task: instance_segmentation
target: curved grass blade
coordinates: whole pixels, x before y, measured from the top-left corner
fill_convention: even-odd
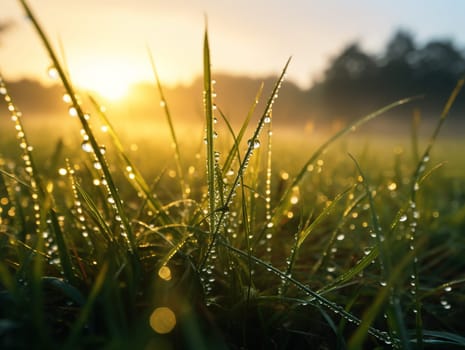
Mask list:
[[[224,208],[229,208],[236,190],[242,179],[254,150],[261,131],[268,118],[272,118],[270,114],[274,103],[277,97],[279,91],[284,80],[287,69],[290,63],[291,58],[289,58],[284,67],[280,76],[277,81],[267,102],[264,112],[261,117],[251,139],[249,140],[249,144],[232,185],[230,190],[224,202]],[[213,232],[213,235],[202,263],[201,262],[201,267],[203,267],[215,243],[219,233],[219,228],[225,217],[224,211],[222,211],[218,219],[218,224]],[[208,45],[208,37],[206,37],[206,48],[205,50],[208,55],[208,64],[203,65],[209,71],[205,74],[210,78],[209,50]],[[204,77],[205,84],[208,85],[207,78]],[[211,89],[210,91],[210,101],[211,104]],[[213,204],[213,209],[216,209],[215,204]],[[210,211],[212,208],[212,204],[210,204]],[[210,201],[215,200],[210,197]],[[210,147],[209,143],[206,148]],[[210,90],[211,88],[211,80],[210,82]],[[211,120],[212,126],[213,124],[213,120]],[[211,153],[208,150],[208,155]],[[213,140],[213,133],[211,137]],[[213,154],[213,149],[211,151]]]
[[[319,224],[324,219],[329,215],[339,202],[353,187],[351,187],[336,196],[334,200],[310,223],[303,228],[299,230],[294,246],[291,251],[291,255],[289,259],[288,267],[286,273],[288,276],[292,276],[293,268],[301,247],[301,246],[308,237]],[[287,290],[287,284],[284,283],[283,290]]]
[[[57,215],[54,209],[49,210],[50,223],[49,225],[52,230],[54,234],[55,240],[58,247],[58,252],[64,276],[66,280],[73,284],[77,282],[73,269],[73,266],[71,258],[69,254],[69,250],[66,243],[64,238],[64,234],[59,224]]]
[[[282,196],[279,202],[274,209],[273,214],[273,224],[276,225],[281,219],[283,215],[283,209],[292,194],[292,189],[297,186],[304,178],[307,173],[307,168],[316,161],[320,155],[324,153],[330,145],[343,136],[369,121],[379,116],[396,107],[403,105],[419,98],[420,97],[413,97],[409,98],[405,98],[385,106],[374,112],[353,122],[343,129],[336,133],[320,146],[307,161],[292,181]]]
[[[179,179],[182,193],[182,198],[186,198],[188,193],[187,191],[183,168],[182,167],[181,157],[179,148],[179,144],[177,138],[170,111],[162,86],[161,81],[158,74],[153,56],[150,49],[148,49],[148,53],[157,87],[160,97],[160,105],[163,109],[169,126],[170,133],[172,140],[173,144],[176,167],[177,171],[179,175]]]
[[[121,218],[121,223],[122,235],[127,241],[127,248],[130,254],[137,258],[135,240],[129,220],[125,212],[116,186],[105,158],[100,150],[100,146],[97,141],[77,98],[73,87],[55,52],[52,47],[49,40],[29,6],[25,0],[19,0],[22,6],[42,41],[45,48],[49,55],[52,62],[65,89],[71,100],[71,104],[75,111],[83,129],[87,136],[95,157],[101,166],[101,170],[106,180],[108,190],[115,213],[115,214]]]
[[[78,337],[88,319],[91,312],[93,306],[101,290],[104,285],[109,267],[108,263],[104,262],[101,269],[98,274],[94,282],[86,302],[82,308],[78,317],[74,324],[66,341],[64,348],[67,349],[71,349],[75,348]]]
[[[262,82],[256,94],[254,102],[250,108],[246,117],[237,136],[238,137],[234,137],[234,143],[232,147],[228,153],[225,161],[223,167],[223,177],[231,168],[235,154],[238,153],[240,144],[244,136],[248,126],[251,118],[255,110],[263,91],[264,83]],[[233,130],[229,122],[227,120],[227,124],[229,131],[230,129],[231,134],[235,134],[231,131]],[[220,109],[220,113],[223,119],[226,120],[225,116]],[[239,162],[240,165],[240,159]]]
[[[210,52],[207,27],[205,30],[204,37],[203,60],[203,75],[204,90],[203,92],[205,117],[206,123],[206,147],[208,196],[209,216],[210,214],[209,227],[210,234],[209,245],[205,258],[207,259],[214,244],[216,232],[217,232],[217,215],[216,211],[217,207],[216,188],[215,155],[214,138],[215,140],[214,121],[213,110],[212,93],[213,95],[212,86]]]
[[[356,166],[363,180],[363,184],[368,199],[370,210],[373,231],[376,236],[376,240],[379,253],[381,271],[381,275],[383,283],[388,283],[386,282],[391,274],[392,268],[392,264],[391,259],[386,250],[386,241],[383,235],[382,229],[375,209],[373,196],[366,176],[362,171],[360,166],[356,159],[350,154],[349,154]],[[404,316],[399,301],[396,290],[396,284],[392,285],[388,284],[384,289],[388,290],[389,300],[389,306],[392,310],[388,314],[388,320],[393,317],[393,323],[396,328],[396,331],[399,335],[403,349],[410,350],[410,345],[407,336],[406,326],[404,320]]]
[[[157,197],[153,196],[150,187],[136,166],[132,162],[127,155],[121,142],[110,121],[105,113],[103,112],[98,103],[91,95],[89,98],[94,107],[98,115],[107,127],[107,131],[113,143],[117,150],[117,155],[123,164],[125,171],[124,173],[129,182],[136,185],[136,189],[142,193],[150,209],[157,213],[160,217],[163,224],[168,224],[172,223],[171,217],[164,212],[162,202],[161,204]]]
[[[412,176],[411,182],[410,201],[408,210],[410,211],[412,216],[415,216],[413,212],[416,207],[416,196],[419,189],[419,180],[422,174],[425,170],[425,165],[429,160],[431,150],[444,123],[453,105],[465,82],[465,79],[460,79],[457,83],[449,98],[446,103],[427,146]],[[420,282],[419,269],[417,259],[414,259],[413,264],[413,278],[415,294],[416,323],[417,339],[418,346],[420,349],[424,346],[422,342],[423,336],[423,332],[422,307],[419,295]],[[412,233],[412,237],[409,243],[414,247],[416,234]]]
[[[362,324],[362,320],[346,311],[344,308],[327,299],[320,294],[314,291],[304,284],[289,276],[272,265],[263,261],[257,257],[232,246],[223,240],[218,240],[218,243],[224,246],[236,254],[250,260],[255,263],[264,267],[269,271],[292,284],[300,290],[307,294],[312,299],[309,301],[325,307],[331,311],[339,315],[350,322],[361,327]],[[388,344],[398,343],[398,339],[392,337],[386,333],[369,325],[364,324],[365,335],[367,333]]]
[[[358,328],[349,340],[348,349],[361,349],[367,334],[370,334],[370,328],[390,294],[390,288],[381,288],[374,301],[370,307],[365,311]],[[403,274],[404,270],[411,262],[414,258],[414,252],[409,251],[392,270],[386,282],[388,287],[389,286],[395,285],[397,279]],[[389,337],[387,344],[392,344],[393,337]],[[395,339],[395,345],[398,347],[400,343],[399,339]]]

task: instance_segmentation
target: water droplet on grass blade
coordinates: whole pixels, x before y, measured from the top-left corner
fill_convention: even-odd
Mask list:
[[[55,80],[59,78],[59,74],[58,71],[55,66],[51,65],[47,70],[47,74],[51,80],[52,79]]]
[[[74,106],[70,106],[72,107],[69,107],[68,112],[71,117],[76,117],[78,114],[77,110]]]
[[[251,139],[249,140],[248,141],[248,145],[251,146],[252,144],[253,149],[256,149],[260,147],[260,141],[257,139],[253,140]]]
[[[81,147],[83,151],[89,153],[93,151],[93,149],[91,143],[87,141],[83,141],[85,142],[82,142]]]
[[[63,102],[67,103],[71,103],[72,101],[71,96],[69,94],[65,93],[62,98]]]

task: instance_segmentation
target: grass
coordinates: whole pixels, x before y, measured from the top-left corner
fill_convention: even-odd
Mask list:
[[[410,141],[412,152],[389,154],[364,148],[348,156],[346,138],[362,125],[400,105],[413,102],[412,98],[398,101],[356,121],[315,147],[304,146],[282,151],[272,128],[273,107],[283,83],[290,60],[286,63],[255,125],[251,125],[262,87],[257,92],[242,126],[236,131],[215,101],[215,91],[207,30],[204,39],[204,88],[205,140],[189,141],[201,145],[201,153],[184,151],[152,57],[155,87],[166,115],[172,146],[162,151],[173,155],[174,163],[152,164],[158,160],[148,156],[136,162],[95,98],[79,94],[26,1],[21,2],[45,48],[68,97],[69,114],[80,122],[79,151],[58,143],[50,158],[40,153],[42,147],[35,148],[6,82],[0,78],[0,89],[17,143],[3,148],[0,164],[0,342],[1,348],[138,348],[142,349],[205,348],[332,348],[336,349],[387,348],[465,348],[463,335],[464,263],[461,255],[464,245],[465,179],[448,176],[443,163],[433,163],[432,150],[448,112],[461,89],[463,80],[454,89],[423,152],[415,123]],[[105,144],[96,131],[100,124],[106,128]]]

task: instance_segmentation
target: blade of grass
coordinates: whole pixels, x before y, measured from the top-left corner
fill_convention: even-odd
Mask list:
[[[186,198],[187,194],[184,173],[182,166],[181,157],[179,148],[179,144],[177,138],[170,111],[162,86],[151,50],[147,48],[151,65],[160,98],[160,104],[164,111],[169,127],[170,133],[172,140],[173,144],[176,167],[178,174],[183,198]]]
[[[387,283],[388,278],[392,273],[392,265],[391,258],[387,252],[386,245],[387,241],[382,231],[382,228],[378,218],[378,215],[375,209],[374,199],[366,176],[363,172],[357,160],[350,154],[349,154],[356,166],[359,173],[363,180],[362,184],[363,184],[368,199],[372,224],[372,229],[376,236],[376,241],[379,253],[379,257],[381,272],[382,284]],[[407,350],[410,349],[410,344],[408,340],[406,327],[397,292],[396,284],[391,285],[386,285],[384,289],[388,290],[389,300],[389,308],[391,308],[388,313],[388,320],[394,324],[395,330],[399,335],[402,346],[402,348]]]
[[[65,241],[64,235],[62,230],[59,224],[57,215],[54,209],[49,209],[50,222],[49,226],[54,234],[55,240],[58,247],[58,252],[65,279],[72,284],[76,284],[77,280],[73,271],[73,267],[72,260],[69,254],[69,250]]]
[[[256,95],[254,102],[250,108],[246,117],[237,136],[238,137],[234,137],[234,143],[232,147],[228,153],[225,161],[223,167],[223,177],[230,170],[234,159],[235,154],[238,153],[239,147],[244,136],[248,126],[251,118],[255,110],[263,91],[264,83],[261,83]],[[219,110],[220,113],[224,120],[226,119],[223,113]],[[231,125],[227,122],[228,127],[231,132],[232,130]],[[239,164],[241,163],[239,159]]]
[[[97,112],[97,114],[106,126],[107,127],[107,131],[113,143],[117,150],[117,155],[123,164],[124,169],[127,170],[124,173],[128,180],[132,185],[136,184],[136,189],[142,193],[150,209],[157,213],[160,217],[163,224],[168,224],[172,223],[171,218],[166,214],[162,208],[163,207],[158,198],[152,195],[152,191],[139,170],[131,161],[127,155],[120,139],[114,129],[112,124],[105,113],[101,110],[100,105],[94,97],[89,95],[89,98],[94,107]]]
[[[224,207],[227,209],[230,205],[234,196],[235,192],[241,181],[249,163],[251,157],[256,147],[256,142],[258,141],[260,133],[263,128],[264,124],[268,122],[271,115],[272,108],[285,77],[286,72],[290,63],[291,58],[289,58],[284,67],[280,76],[277,81],[267,102],[265,109],[251,138],[248,143],[248,147],[246,151],[230,190],[224,202]],[[213,232],[213,236],[202,264],[200,265],[203,267],[205,263],[206,259],[209,255],[219,233],[219,229],[217,229]],[[221,224],[225,217],[224,211],[222,211],[218,220],[219,223],[218,228],[222,225]]]
[[[351,314],[342,307],[327,299],[320,294],[312,290],[308,286],[289,276],[272,265],[258,258],[257,257],[232,246],[223,240],[218,240],[219,244],[223,245],[234,253],[246,259],[250,259],[255,263],[264,267],[269,271],[280,277],[281,279],[290,281],[289,282],[312,298],[311,302],[313,302],[319,305],[323,306],[352,323],[359,326],[363,321]],[[367,327],[367,332],[387,344],[391,344],[399,340],[393,338],[386,333],[369,325]]]
[[[465,82],[464,78],[458,81],[447,101],[440,116],[437,124],[426,148],[411,178],[411,184],[409,210],[413,220],[417,220],[415,215],[417,198],[415,198],[420,187],[419,184],[420,177],[425,170],[425,164],[429,161],[431,150],[446,119]],[[423,349],[423,333],[422,304],[419,296],[420,288],[420,281],[418,259],[414,259],[413,264],[413,277],[415,296],[416,323],[417,345],[418,349]],[[412,232],[409,244],[413,247],[415,246],[415,232]]]
[[[278,224],[282,217],[283,213],[283,209],[292,194],[292,189],[300,184],[300,183],[304,178],[308,171],[307,172],[308,167],[314,163],[318,158],[321,155],[325,152],[330,145],[343,136],[351,131],[352,131],[369,121],[379,116],[396,107],[403,105],[419,98],[420,97],[413,97],[409,98],[403,99],[400,100],[385,106],[372,113],[353,122],[332,136],[317,149],[307,161],[289,185],[283,194],[278,203],[275,207],[273,213],[273,223],[274,225]]]
[[[82,308],[79,315],[72,328],[64,346],[65,349],[72,349],[76,347],[76,343],[80,333],[88,320],[93,307],[98,296],[104,285],[105,281],[107,277],[108,267],[109,267],[107,262],[105,262],[99,272],[96,278],[85,304]]]
[[[71,100],[71,104],[75,111],[91,146],[96,159],[101,166],[101,170],[106,180],[107,187],[116,215],[121,218],[121,227],[123,240],[127,240],[127,248],[133,257],[131,260],[137,261],[136,246],[134,236],[127,216],[124,210],[120,197],[104,155],[100,151],[100,146],[96,139],[78,100],[69,78],[64,70],[53,49],[50,42],[31,9],[25,0],[19,0],[22,6],[36,31],[41,39],[44,46],[49,55],[54,67],[56,70],[65,89]]]

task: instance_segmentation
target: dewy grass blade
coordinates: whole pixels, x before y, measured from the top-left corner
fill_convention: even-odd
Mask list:
[[[263,91],[264,84],[262,83],[260,86],[255,98],[254,102],[251,107],[242,125],[237,137],[234,137],[234,143],[231,149],[228,153],[225,161],[223,167],[223,176],[230,170],[236,153],[238,153],[239,147],[244,136],[252,116],[258,103]],[[231,131],[232,129],[228,122],[228,127]],[[221,116],[222,114],[223,119],[226,119],[222,113],[220,110]],[[240,164],[240,159],[239,162]]]
[[[408,211],[414,223],[417,219],[418,221],[419,213],[417,208],[417,201],[416,196],[420,186],[420,179],[426,168],[426,164],[429,160],[431,150],[442,127],[451,109],[465,82],[465,79],[461,79],[457,83],[449,98],[446,103],[428,144],[412,176],[411,181],[410,201]],[[423,330],[422,307],[419,295],[420,289],[420,280],[418,262],[416,255],[413,264],[413,278],[415,297],[416,323],[416,330],[418,347],[423,349]],[[411,247],[415,248],[416,233],[412,231],[409,243]]]
[[[307,173],[307,168],[317,160],[319,156],[325,152],[327,148],[337,140],[346,134],[369,121],[381,115],[394,108],[410,102],[420,97],[412,97],[410,98],[402,99],[386,106],[362,118],[355,121],[336,133],[325,142],[315,151],[289,185],[284,193],[281,197],[279,202],[275,207],[273,213],[273,224],[275,225],[280,221],[283,214],[283,208],[289,200],[289,199],[292,194],[292,189],[300,184],[300,183],[304,178]]]
[[[388,290],[390,312],[387,313],[388,319],[393,321],[389,323],[394,325],[396,333],[399,334],[403,349],[410,350],[410,345],[407,338],[406,326],[404,320],[404,316],[399,303],[399,299],[397,291],[397,284],[392,285],[387,282],[392,273],[392,263],[387,244],[389,242],[382,231],[382,228],[378,218],[378,214],[375,209],[374,200],[366,175],[362,171],[360,166],[356,159],[350,154],[349,154],[356,166],[359,173],[363,180],[363,184],[368,199],[372,224],[373,233],[376,235],[376,241],[379,253],[381,274],[383,288]]]
[[[135,186],[137,190],[141,192],[146,200],[149,208],[159,215],[163,224],[168,224],[172,223],[171,218],[165,212],[162,205],[157,197],[153,196],[150,187],[136,166],[131,161],[127,155],[121,142],[120,139],[115,131],[106,114],[102,110],[98,102],[90,95],[89,98],[94,107],[107,129],[107,131],[117,151],[117,155],[123,164],[125,170],[124,174],[130,183]]]
[[[80,333],[88,320],[94,304],[101,290],[105,283],[109,266],[106,261],[102,266],[102,267],[98,274],[85,304],[82,308],[78,317],[73,326],[65,344],[64,349],[70,349],[75,348],[76,344],[75,343]]]
[[[50,203],[48,194],[44,189],[41,178],[39,177],[32,152],[33,147],[29,143],[22,121],[22,113],[14,103],[9,93],[2,75],[0,73],[0,87],[4,99],[6,103],[11,116],[11,120],[14,122],[17,133],[17,137],[21,151],[24,164],[24,169],[28,176],[29,180],[28,186],[31,192],[31,196],[34,210],[35,225],[36,235],[43,235],[43,230],[46,225],[43,213],[46,212],[43,208],[41,201]]]
[[[171,114],[168,105],[167,100],[165,96],[155,63],[153,56],[149,48],[148,53],[157,87],[160,97],[160,105],[163,109],[168,123],[173,144],[174,150],[175,159],[176,167],[178,174],[183,198],[186,198],[187,194],[188,194],[182,164],[179,146]]]
[[[214,121],[212,95],[213,94],[212,87],[210,52],[208,36],[208,29],[206,26],[204,37],[203,60],[204,75],[203,79],[204,87],[203,95],[206,126],[206,135],[205,139],[206,143],[206,152],[207,168],[206,172],[207,176],[208,196],[209,236],[207,250],[200,267],[203,268],[210,255],[213,248],[216,243],[216,237],[219,231],[218,223],[217,202],[217,186],[215,166],[215,147],[214,142],[215,138]]]
[[[250,259],[253,262],[264,267],[269,271],[275,274],[284,280],[286,280],[305,293],[312,299],[311,302],[324,307],[339,315],[350,322],[361,327],[362,320],[346,311],[344,308],[327,299],[320,294],[314,291],[304,284],[289,276],[272,265],[263,261],[257,257],[232,246],[223,240],[218,240],[219,244],[223,245],[234,253],[246,259]],[[373,327],[369,324],[364,324],[364,334],[368,333],[387,344],[397,343],[399,340],[388,335],[388,334]]]
[[[104,155],[100,151],[100,146],[97,141],[77,98],[73,87],[54,51],[48,39],[38,21],[25,0],[19,0],[42,41],[45,48],[49,55],[52,62],[65,89],[71,100],[71,104],[74,109],[77,116],[92,148],[93,153],[101,168],[102,173],[105,178],[109,195],[111,199],[111,203],[115,211],[115,215],[121,219],[121,231],[122,240],[127,242],[127,248],[132,256],[137,259],[136,243],[129,220],[124,210],[120,197]]]
[[[271,118],[271,114],[272,108],[285,77],[286,72],[292,58],[289,58],[279,78],[278,79],[268,100],[264,111],[252,136],[248,143],[248,147],[246,151],[230,190],[224,202],[223,206],[218,219],[218,224],[212,232],[212,237],[206,254],[201,265],[202,269],[214,245],[219,233],[219,228],[225,217],[225,210],[228,210],[236,190],[242,179],[254,150],[257,148],[257,142],[259,142],[259,136],[264,124],[268,122],[268,118]],[[204,79],[205,89],[209,89],[209,93],[204,92],[204,100],[206,105],[207,125],[207,168],[209,169],[211,165],[214,172],[214,159],[211,160],[212,164],[208,161],[209,156],[214,157],[213,145],[208,144],[209,129],[211,133],[210,137],[213,141],[213,119],[211,93],[211,78],[209,53],[208,38],[206,33],[206,43],[204,46],[204,70],[205,68]],[[216,203],[212,203],[216,198],[209,198],[210,202],[210,214],[212,217],[217,215]],[[214,183],[214,174],[212,178],[207,180]],[[209,194],[214,188],[214,184],[212,188],[209,187]],[[209,114],[210,118],[211,127],[209,128]],[[210,108],[207,107],[209,102]]]
[[[58,252],[62,267],[64,276],[66,280],[73,284],[73,283],[78,282],[73,271],[73,267],[72,260],[69,253],[69,250],[66,243],[63,232],[60,226],[56,212],[51,208],[49,212],[50,219],[50,223],[49,225],[54,234],[55,240],[58,247]]]

